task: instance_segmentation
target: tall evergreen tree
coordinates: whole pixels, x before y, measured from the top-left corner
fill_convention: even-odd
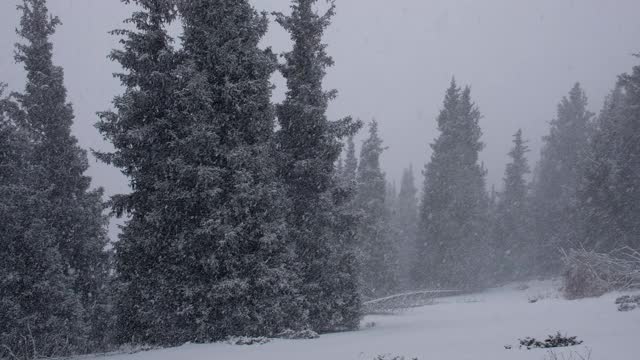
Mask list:
[[[23,64],[27,74],[27,83],[23,93],[15,94],[19,107],[15,112],[22,118],[32,145],[30,161],[36,170],[34,189],[45,197],[41,200],[41,224],[46,230],[46,237],[56,245],[64,275],[72,280],[71,288],[59,290],[73,292],[81,299],[82,316],[85,323],[94,321],[104,309],[105,286],[108,275],[108,254],[105,250],[108,240],[106,229],[107,220],[103,213],[105,206],[102,200],[102,189],[90,190],[91,180],[85,173],[88,168],[87,153],[77,145],[77,139],[70,133],[74,117],[72,107],[67,101],[63,70],[52,62],[52,45],[50,37],[60,23],[59,18],[49,16],[45,0],[26,0],[17,8],[23,13],[17,33],[24,42],[16,44],[16,61]],[[103,331],[93,328],[88,334],[92,341],[100,342]]]
[[[493,245],[496,256],[495,261],[497,266],[496,280],[505,281],[518,279],[526,274],[526,270],[530,265],[526,259],[530,254],[532,242],[528,201],[528,186],[525,176],[531,171],[525,155],[529,150],[522,136],[522,130],[518,130],[514,136],[513,147],[509,154],[511,160],[506,167],[504,181],[504,187],[497,204],[497,215],[493,238]]]
[[[640,104],[640,66],[635,66],[631,74],[622,74],[616,87],[608,97],[595,125],[594,133],[591,140],[578,193],[578,209],[580,213],[582,232],[577,239],[588,249],[604,252],[615,250],[625,246],[640,249],[640,228],[638,224],[640,220],[640,210],[637,205],[640,198],[638,174],[640,150],[638,145],[640,128],[640,113],[637,109]]]
[[[616,219],[616,226],[624,236],[615,246],[629,246],[637,250],[640,249],[640,147],[640,64],[633,67],[632,72],[621,76],[619,81],[624,90],[626,100],[622,118],[623,122],[619,131],[620,139],[616,141],[618,145],[616,175],[613,183],[615,188],[620,190],[615,199],[617,206],[610,216]],[[640,54],[635,56],[640,59]]]
[[[134,2],[139,7],[126,22],[134,26],[133,30],[116,30],[111,33],[122,37],[121,42],[123,49],[112,51],[110,58],[120,64],[126,72],[116,75],[126,89],[125,93],[114,100],[115,111],[103,112],[97,126],[103,136],[113,144],[116,150],[112,153],[97,153],[98,158],[121,169],[124,175],[128,177],[132,193],[125,195],[118,195],[113,198],[113,210],[119,217],[126,213],[129,217],[116,245],[117,292],[115,298],[117,319],[116,328],[116,340],[121,343],[141,341],[148,341],[166,330],[159,327],[165,324],[161,314],[171,302],[174,289],[165,288],[171,283],[168,272],[179,265],[175,248],[181,219],[171,206],[177,167],[180,160],[180,136],[184,136],[184,125],[173,112],[176,101],[173,94],[178,90],[175,73],[179,62],[165,28],[176,16],[174,1],[165,0],[139,0]]]
[[[411,274],[412,266],[415,262],[415,251],[414,251],[417,232],[418,206],[417,197],[417,190],[412,165],[404,170],[392,220],[397,238],[396,242],[398,249],[398,257],[401,286],[405,289],[411,288]]]
[[[0,358],[14,358],[25,359],[68,354],[86,349],[85,325],[79,296],[73,289],[73,278],[68,272],[60,254],[58,240],[51,234],[46,213],[49,191],[40,187],[38,182],[43,170],[32,162],[32,142],[24,129],[21,114],[16,103],[4,98],[0,100],[0,219],[0,304]],[[5,86],[0,84],[0,98]]]
[[[378,124],[374,119],[369,126],[369,136],[363,143],[360,156],[357,179],[358,184],[355,205],[360,217],[360,222],[358,230],[358,242],[362,271],[362,295],[369,298],[387,294],[398,287],[397,260],[397,251],[390,235],[390,216],[386,202],[386,185],[385,176],[380,167],[380,155],[385,151],[378,133]]]
[[[130,317],[122,323],[124,341],[170,345],[187,341],[204,342],[235,335],[272,335],[287,328],[300,326],[304,319],[298,295],[299,279],[295,272],[292,249],[287,240],[284,225],[285,194],[277,179],[273,141],[275,120],[269,79],[276,66],[275,56],[268,50],[260,50],[258,44],[268,28],[266,16],[258,14],[247,1],[198,1],[177,2],[183,22],[182,50],[172,51],[164,26],[174,17],[173,1],[137,1],[142,10],[131,17],[138,30],[126,34],[124,51],[114,53],[114,59],[125,64],[126,75],[121,76],[128,89],[124,96],[116,99],[117,114],[105,114],[101,127],[114,142],[117,152],[109,157],[130,176],[134,191],[131,196],[116,198],[118,206],[132,214],[118,248],[118,266],[124,287],[135,293],[122,304],[121,315]]]
[[[433,152],[430,163],[426,167],[424,172],[425,178],[423,196],[419,217],[420,225],[417,248],[418,257],[414,272],[414,278],[418,285],[430,285],[459,288],[477,286],[483,275],[487,254],[486,231],[488,200],[485,188],[485,169],[479,164],[478,155],[483,146],[481,140],[481,130],[479,126],[480,112],[471,100],[470,88],[460,89],[453,80],[446,94],[443,108],[437,120],[441,134],[432,146]]]
[[[577,209],[579,213],[581,230],[576,240],[590,250],[605,251],[610,251],[619,246],[624,238],[624,234],[617,223],[618,218],[616,210],[621,191],[616,186],[616,173],[620,166],[617,162],[621,148],[622,133],[627,99],[622,86],[618,84],[605,101],[604,106],[594,124],[593,131],[585,158],[583,171],[577,194]]]
[[[261,50],[258,44],[268,29],[266,14],[259,15],[247,1],[221,1],[197,0],[178,3],[183,22],[182,53],[186,63],[178,69],[177,75],[180,80],[176,114],[185,124],[184,135],[180,134],[171,200],[174,213],[179,214],[177,263],[170,278],[178,292],[173,299],[181,310],[175,320],[182,331],[170,341],[209,341],[232,335],[272,335],[289,327],[295,327],[302,318],[298,301],[298,277],[292,266],[293,255],[286,237],[284,224],[285,194],[277,178],[273,142],[275,120],[273,107],[270,101],[272,87],[269,80],[276,67],[276,58],[270,50]]]
[[[352,273],[355,268],[353,252],[353,239],[343,227],[337,234],[338,220],[337,205],[334,201],[333,192],[342,185],[335,176],[335,164],[342,151],[342,139],[353,135],[360,125],[349,118],[337,121],[328,121],[326,114],[328,102],[336,96],[336,91],[324,91],[322,85],[327,68],[333,65],[333,61],[326,53],[326,45],[322,43],[323,34],[335,12],[335,3],[331,1],[327,12],[319,16],[313,7],[317,0],[294,0],[291,6],[292,12],[288,17],[281,13],[276,14],[278,23],[289,32],[294,43],[292,51],[284,54],[285,62],[280,68],[287,82],[288,89],[284,102],[276,108],[281,130],[277,133],[277,142],[282,156],[280,162],[280,175],[284,182],[290,203],[287,219],[289,241],[295,242],[297,256],[302,276],[302,290],[311,328],[318,331],[357,328],[360,316],[359,301],[355,286],[356,276]]]
[[[560,248],[575,245],[570,243],[570,239],[575,238],[575,209],[576,193],[581,176],[584,158],[588,143],[589,125],[593,114],[587,110],[587,98],[579,83],[574,85],[568,97],[563,98],[558,107],[557,118],[552,121],[549,135],[544,138],[544,145],[534,179],[532,199],[538,251],[536,262],[540,272],[558,272],[560,265]]]

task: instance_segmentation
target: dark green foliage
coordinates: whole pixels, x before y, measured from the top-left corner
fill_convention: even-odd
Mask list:
[[[16,115],[17,105],[7,99],[0,99],[0,219],[0,295],[0,357],[26,359],[42,356],[61,355],[76,351],[84,345],[82,314],[79,296],[72,290],[73,278],[66,273],[56,240],[52,235],[44,218],[47,214],[43,212],[47,205],[47,192],[38,190],[36,181],[42,169],[30,163],[32,146],[27,133],[11,115]],[[3,84],[0,88],[0,97],[4,88]]]
[[[167,1],[136,1],[140,7],[127,22],[135,25],[135,30],[117,30],[112,33],[122,36],[123,49],[111,51],[111,59],[120,63],[126,73],[116,75],[127,89],[125,93],[114,100],[115,112],[100,113],[101,121],[97,124],[98,130],[115,146],[115,153],[97,153],[98,158],[119,168],[130,180],[131,194],[113,197],[113,210],[119,215],[127,213],[130,217],[116,245],[116,267],[117,273],[116,292],[114,298],[117,318],[116,331],[117,341],[121,343],[141,341],[148,341],[161,328],[155,328],[161,304],[157,296],[171,292],[165,288],[169,280],[165,277],[170,255],[173,232],[180,218],[168,207],[172,182],[176,167],[171,160],[179,150],[176,136],[181,133],[181,123],[174,120],[170,112],[176,101],[171,97],[177,86],[173,72],[177,66],[176,56],[164,27],[175,17],[174,5]],[[152,307],[151,299],[155,300],[158,307]],[[175,258],[172,266],[178,266]]]
[[[335,164],[342,150],[341,140],[354,134],[361,125],[348,118],[337,121],[329,121],[326,116],[328,102],[336,96],[335,91],[324,92],[322,84],[327,68],[333,65],[333,61],[326,53],[322,38],[336,9],[332,1],[326,14],[318,15],[313,8],[317,0],[294,0],[291,15],[276,14],[277,21],[290,35],[294,43],[292,51],[284,54],[285,63],[279,68],[287,81],[288,90],[284,102],[276,107],[280,128],[276,139],[279,149],[279,174],[284,183],[289,204],[287,215],[287,233],[290,241],[295,244],[298,265],[301,271],[302,281],[301,293],[305,300],[304,305],[308,315],[308,324],[312,329],[322,332],[357,328],[360,316],[360,302],[356,289],[356,283],[353,230],[354,220],[343,205],[348,204],[350,188],[349,184],[340,180],[336,173]],[[346,166],[349,172],[353,171],[350,157]]]
[[[385,355],[380,355],[376,356],[373,360],[418,360],[418,358],[407,358],[403,356],[395,356],[387,354]]]
[[[584,164],[584,169],[577,195],[578,199],[578,206],[582,229],[582,235],[581,240],[586,248],[598,251],[607,252],[625,244],[625,235],[623,229],[617,225],[621,214],[618,207],[625,197],[618,186],[618,173],[621,164],[619,162],[623,136],[623,126],[627,100],[626,95],[621,86],[617,86],[607,98],[603,108],[595,122],[592,135]]]
[[[52,45],[49,40],[59,22],[58,17],[49,18],[45,0],[28,0],[20,8],[23,12],[19,34],[27,43],[16,45],[16,60],[24,64],[27,75],[27,84],[24,93],[16,95],[34,146],[31,161],[42,168],[42,176],[38,177],[41,189],[49,191],[47,208],[44,213],[49,215],[45,220],[58,244],[62,258],[75,278],[74,290],[81,296],[85,306],[91,307],[105,282],[107,271],[107,254],[104,249],[108,241],[106,234],[106,219],[103,215],[102,189],[90,191],[91,179],[84,174],[89,166],[86,152],[78,146],[77,139],[70,133],[74,117],[71,105],[67,103],[62,68],[52,65]]]
[[[601,252],[609,252],[626,246],[640,250],[640,179],[639,175],[640,163],[640,112],[638,108],[640,104],[640,66],[635,66],[631,74],[622,75],[617,86],[608,98],[597,120],[584,165],[584,173],[578,193],[578,202],[583,229],[579,239],[586,248]]]
[[[627,96],[626,106],[623,116],[624,122],[619,130],[620,138],[617,143],[619,151],[616,161],[617,166],[614,188],[619,189],[619,193],[615,199],[614,212],[610,215],[616,218],[617,226],[624,235],[617,245],[621,246],[626,245],[638,250],[640,246],[640,65],[634,67],[630,74],[625,74],[620,77],[620,82]]]
[[[386,203],[386,183],[385,176],[380,167],[380,157],[384,149],[379,135],[377,122],[374,120],[369,127],[369,136],[364,142],[362,146],[357,176],[357,194],[355,200],[355,207],[360,218],[360,222],[358,227],[357,240],[361,266],[362,295],[369,298],[388,294],[398,288],[398,266],[397,249],[390,227],[390,217],[389,208]]]
[[[267,18],[257,13],[247,1],[201,1],[177,2],[183,22],[182,50],[175,52],[163,27],[174,17],[172,2],[140,1],[143,9],[132,17],[138,30],[126,34],[124,51],[114,51],[114,58],[125,65],[128,74],[120,76],[129,90],[115,101],[117,114],[104,114],[100,129],[113,141],[117,152],[101,156],[122,168],[132,181],[133,195],[115,198],[116,209],[132,215],[116,250],[121,295],[117,305],[120,310],[120,341],[172,345],[188,341],[205,342],[232,336],[269,336],[299,325],[304,318],[298,293],[299,279],[294,270],[294,253],[286,236],[283,213],[288,204],[277,178],[273,145],[274,117],[269,78],[276,67],[275,56],[268,50],[260,50],[258,44],[267,29]]]
[[[261,50],[258,46],[267,29],[266,14],[259,15],[247,1],[218,1],[199,0],[179,3],[184,27],[183,44],[184,65],[177,69],[181,82],[176,115],[184,122],[185,137],[179,137],[180,145],[176,163],[176,178],[169,205],[181,217],[176,251],[172,253],[179,261],[172,279],[176,283],[174,300],[180,309],[177,329],[186,328],[188,332],[177,335],[177,339],[203,341],[219,339],[229,335],[268,336],[298,325],[304,318],[300,307],[298,274],[293,268],[293,255],[284,225],[286,202],[285,193],[278,180],[273,146],[274,124],[274,110],[270,100],[272,87],[269,79],[276,66],[275,56],[268,50]]]
[[[640,295],[633,296],[629,295],[625,295],[616,299],[614,303],[618,305],[618,311],[623,312],[633,311],[639,307],[640,307]]]
[[[552,121],[549,135],[544,138],[545,142],[540,161],[537,167],[534,180],[532,198],[533,213],[537,249],[535,258],[539,273],[557,273],[560,268],[560,249],[578,245],[570,241],[575,238],[576,221],[575,216],[576,212],[575,203],[579,180],[582,175],[584,156],[588,146],[589,124],[593,115],[587,109],[587,98],[579,84],[575,84],[567,97],[563,98],[558,107],[557,118]]]
[[[469,87],[461,90],[453,80],[446,94],[443,108],[438,118],[438,128],[441,134],[432,146],[433,152],[430,163],[426,167],[424,172],[425,178],[423,195],[419,217],[420,226],[417,242],[417,258],[414,270],[414,279],[417,285],[428,285],[444,287],[463,288],[479,285],[488,256],[488,247],[486,243],[488,200],[485,188],[485,169],[479,164],[478,155],[483,146],[480,140],[482,131],[479,126],[480,112],[472,102]]]
[[[519,340],[520,348],[524,347],[529,350],[536,348],[553,348],[575,346],[579,345],[583,343],[583,341],[577,340],[577,336],[569,337],[558,332],[558,333],[554,335],[550,335],[543,341],[539,341],[534,338],[527,337]]]
[[[525,154],[529,151],[522,136],[523,131],[519,130],[514,136],[513,147],[509,154],[511,161],[507,164],[504,179],[504,189],[499,195],[499,199],[496,208],[496,221],[493,233],[493,246],[495,254],[496,271],[495,280],[502,281],[508,281],[518,279],[525,275],[529,266],[527,259],[533,249],[532,229],[530,225],[530,217],[528,199],[528,187],[525,177],[530,171]]]
[[[25,92],[15,95],[16,102],[3,101],[3,110],[9,114],[15,126],[8,145],[14,151],[5,159],[12,159],[15,171],[3,180],[3,222],[6,245],[2,245],[3,257],[8,263],[9,274],[3,278],[3,287],[7,287],[14,296],[2,300],[17,306],[6,315],[11,318],[2,324],[11,328],[4,339],[16,356],[27,357],[65,355],[72,353],[102,349],[106,341],[106,329],[98,330],[90,325],[97,319],[106,317],[106,287],[109,269],[106,228],[106,218],[103,214],[102,189],[90,190],[91,179],[84,174],[88,168],[87,153],[79,147],[70,130],[74,117],[71,105],[67,103],[62,69],[52,64],[52,44],[49,39],[60,22],[57,17],[49,17],[45,0],[26,0],[18,8],[22,13],[18,34],[24,42],[16,44],[16,60],[24,65],[27,77]]]

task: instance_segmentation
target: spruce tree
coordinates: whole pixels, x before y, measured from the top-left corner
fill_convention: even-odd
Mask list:
[[[525,176],[531,171],[525,155],[529,150],[522,136],[522,130],[518,130],[514,136],[512,150],[508,153],[511,160],[506,166],[503,191],[499,195],[496,212],[496,220],[493,237],[493,245],[495,253],[496,271],[496,281],[507,281],[519,279],[526,274],[526,270],[530,265],[527,260],[530,254],[532,244],[528,200],[528,186]]]
[[[198,261],[187,267],[188,305],[197,313],[199,339],[220,338],[229,335],[272,335],[287,328],[300,326],[304,313],[300,307],[298,294],[299,280],[297,269],[292,269],[291,241],[286,234],[286,194],[278,179],[274,153],[275,110],[270,102],[272,86],[269,80],[276,67],[276,58],[270,49],[261,50],[258,44],[267,31],[268,22],[265,14],[258,14],[248,1],[226,0],[214,1],[197,0],[178,3],[184,25],[183,50],[187,64],[180,74],[187,82],[184,93],[180,94],[180,115],[190,124],[184,144],[193,148],[183,155],[187,179],[186,185],[195,180],[195,187],[188,196],[186,213],[198,219],[186,253]]]
[[[577,193],[577,208],[579,215],[581,230],[576,240],[587,249],[606,252],[613,250],[620,245],[625,236],[617,222],[619,217],[615,215],[621,191],[616,186],[616,173],[620,166],[617,162],[620,154],[623,125],[627,99],[622,86],[618,85],[608,96],[605,101],[604,106],[594,124],[584,162],[584,166]]]
[[[396,241],[398,249],[398,256],[400,280],[401,286],[405,289],[412,287],[411,276],[412,265],[415,263],[415,244],[417,233],[418,205],[417,196],[417,190],[412,166],[404,170],[392,220],[393,226],[397,235]]]
[[[276,108],[280,129],[277,134],[277,141],[280,152],[280,176],[283,180],[290,203],[287,219],[287,235],[296,246],[296,252],[302,278],[302,292],[309,318],[308,325],[316,331],[327,331],[357,328],[360,316],[359,299],[356,290],[354,269],[353,238],[340,221],[339,206],[332,195],[343,185],[336,178],[335,165],[342,151],[341,139],[353,135],[360,125],[349,118],[337,121],[328,120],[326,114],[329,101],[337,95],[335,91],[324,91],[322,84],[327,68],[333,65],[333,60],[326,54],[326,45],[322,43],[323,34],[335,12],[335,5],[332,0],[327,12],[320,15],[313,8],[317,0],[294,0],[291,6],[292,12],[287,16],[277,13],[277,21],[290,35],[294,43],[292,51],[284,54],[285,63],[279,68],[287,82],[286,99]]]
[[[162,0],[139,0],[134,3],[139,7],[126,22],[134,26],[132,30],[116,30],[111,33],[121,37],[122,49],[112,51],[110,58],[120,64],[125,72],[115,75],[126,89],[125,93],[115,98],[113,102],[115,110],[101,113],[97,128],[114,146],[115,152],[96,154],[100,160],[118,167],[129,180],[130,194],[115,196],[112,200],[113,210],[119,216],[126,214],[129,218],[116,245],[116,339],[118,343],[157,341],[159,334],[183,329],[163,329],[170,314],[164,314],[172,302],[173,292],[170,273],[181,266],[177,240],[183,219],[175,212],[174,191],[180,191],[175,186],[180,155],[182,137],[186,131],[184,123],[173,113],[176,102],[174,94],[178,91],[175,70],[180,63],[165,28],[176,16],[174,1]]]
[[[616,154],[616,173],[613,187],[620,190],[615,199],[616,205],[608,217],[616,219],[616,226],[623,235],[622,239],[608,247],[630,246],[636,250],[640,250],[640,207],[640,179],[639,175],[640,163],[640,65],[634,66],[631,73],[620,75],[619,83],[623,87],[625,95],[625,104],[619,134],[618,146]],[[635,56],[640,59],[640,54]]]
[[[16,44],[16,61],[23,64],[26,71],[27,83],[23,93],[15,94],[19,106],[14,112],[22,119],[32,146],[29,162],[36,172],[34,176],[34,190],[43,197],[40,201],[40,225],[46,234],[40,234],[56,245],[60,263],[59,267],[65,272],[61,276],[71,279],[70,288],[58,291],[75,293],[80,298],[82,319],[86,325],[105,317],[105,290],[108,274],[108,254],[105,250],[108,240],[106,229],[107,220],[103,213],[105,206],[102,200],[102,189],[90,190],[91,179],[85,175],[89,165],[86,152],[78,146],[77,139],[70,133],[74,118],[72,106],[67,102],[62,69],[52,63],[52,44],[50,40],[61,20],[49,15],[45,0],[26,0],[18,8],[22,13],[19,27],[17,31],[23,42]],[[86,334],[93,343],[86,343],[85,347],[97,347],[104,341],[104,330],[94,328]],[[80,351],[86,350],[78,347],[73,350]],[[78,338],[70,341],[80,342]]]
[[[148,135],[166,136],[167,140],[157,149],[139,148],[145,161],[163,163],[156,171],[158,179],[150,178],[154,210],[144,216],[156,226],[147,231],[146,223],[128,225],[141,227],[130,231],[135,237],[127,244],[121,245],[132,258],[119,260],[132,265],[136,252],[142,252],[141,260],[153,259],[159,265],[144,268],[140,275],[133,264],[130,277],[149,292],[139,291],[141,298],[134,303],[135,326],[133,340],[137,342],[170,345],[187,341],[204,342],[240,335],[269,336],[291,327],[299,326],[304,319],[297,292],[299,280],[293,266],[293,253],[285,232],[284,210],[287,206],[284,191],[277,178],[273,141],[275,120],[269,79],[276,67],[275,57],[269,49],[261,50],[258,44],[268,29],[266,15],[257,13],[247,1],[221,1],[195,0],[177,3],[183,25],[182,48],[176,55],[179,65],[167,75],[158,73],[158,84],[148,86],[159,89],[167,79],[170,93],[150,108],[158,110],[148,120],[167,130],[159,134],[155,131]],[[150,56],[150,66],[167,66],[161,58],[149,54],[138,57],[144,61]],[[139,120],[131,119],[134,130],[128,135],[141,135]],[[149,2],[145,8],[148,13],[154,9]],[[129,150],[130,145],[126,142],[118,146]],[[134,82],[130,89],[140,90]]]
[[[577,225],[575,217],[575,211],[576,193],[581,176],[584,158],[588,143],[589,125],[593,115],[587,109],[587,98],[579,83],[574,85],[568,97],[563,98],[558,107],[557,117],[551,123],[551,129],[549,135],[544,138],[544,145],[534,178],[532,201],[533,206],[537,248],[536,265],[540,273],[551,273],[559,271],[560,265],[560,249],[577,245],[570,240],[575,239]]]
[[[52,236],[46,220],[46,213],[49,191],[40,189],[38,182],[42,173],[41,168],[31,160],[33,147],[17,104],[3,97],[0,101],[0,219],[0,304],[0,358],[14,358],[25,359],[68,354],[86,349],[85,327],[79,295],[73,290],[73,277],[67,273],[56,238]],[[0,84],[0,98],[5,86]]]
[[[437,119],[440,135],[432,146],[433,151],[430,163],[426,165],[424,173],[425,178],[423,195],[419,218],[420,227],[417,242],[417,258],[413,275],[417,285],[462,288],[478,286],[482,278],[488,254],[486,235],[488,200],[485,188],[485,171],[478,160],[479,151],[483,148],[479,123],[481,116],[479,111],[471,100],[470,88],[460,89],[453,80],[445,95],[444,106]]]
[[[640,183],[638,177],[640,146],[638,146],[640,126],[640,113],[637,109],[640,104],[640,93],[637,88],[640,83],[640,66],[635,66],[632,73],[620,76],[617,86],[608,97],[602,110],[595,123],[594,133],[591,139],[588,154],[585,158],[583,175],[578,193],[578,209],[580,216],[582,231],[576,240],[587,249],[602,252],[608,252],[628,246],[640,250],[640,231],[638,225],[640,218],[640,212],[637,205],[640,198]]]
[[[390,216],[386,200],[386,183],[385,176],[380,167],[380,157],[384,150],[383,144],[378,132],[378,124],[374,119],[369,126],[369,136],[363,143],[361,151],[357,177],[357,192],[355,200],[355,204],[360,220],[357,240],[361,265],[361,289],[363,296],[370,298],[385,295],[396,289],[398,285],[397,262],[397,250],[391,238],[390,225]]]
[[[128,91],[115,100],[117,113],[104,113],[99,127],[115,145],[117,152],[101,156],[120,167],[130,179],[133,191],[130,196],[120,196],[115,199],[116,210],[128,212],[131,216],[118,245],[117,262],[122,291],[119,304],[121,341],[170,345],[191,341],[204,342],[236,335],[273,335],[287,328],[300,326],[304,315],[298,300],[299,281],[293,269],[293,253],[283,228],[285,203],[284,192],[277,180],[273,142],[274,116],[269,78],[275,69],[275,56],[268,50],[260,50],[257,45],[267,29],[266,16],[257,14],[247,1],[194,1],[177,3],[184,25],[181,51],[174,51],[165,28],[174,18],[174,1],[136,1],[141,8],[130,19],[136,26],[136,31],[119,33],[125,35],[124,50],[113,52],[113,58],[121,63],[127,72],[120,76]]]

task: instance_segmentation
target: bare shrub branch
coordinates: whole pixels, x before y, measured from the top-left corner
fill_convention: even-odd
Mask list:
[[[567,297],[573,299],[594,296],[599,296],[609,291],[616,290],[624,290],[640,288],[640,252],[631,248],[625,247],[608,253],[599,253],[582,249],[562,250],[563,258],[566,269],[565,277],[566,281],[565,290]]]

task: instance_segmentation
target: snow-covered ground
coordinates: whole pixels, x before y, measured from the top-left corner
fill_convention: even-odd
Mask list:
[[[176,348],[108,356],[108,360],[315,360],[369,360],[380,354],[401,355],[422,360],[545,360],[549,351],[518,349],[518,338],[535,337],[541,340],[559,331],[584,341],[583,345],[556,350],[561,359],[582,359],[578,357],[568,357],[573,351],[583,355],[591,353],[590,360],[640,360],[640,309],[624,313],[618,312],[614,301],[619,294],[608,294],[600,298],[569,301],[562,299],[558,293],[558,282],[529,282],[527,290],[521,285],[512,285],[472,295],[457,296],[438,299],[434,305],[407,310],[397,315],[369,316],[364,319],[362,331],[326,335],[314,340],[276,340],[263,345],[242,346],[225,344],[195,345],[191,344]],[[511,350],[505,349],[506,345],[514,346]],[[530,303],[530,299],[538,299],[536,303]]]

